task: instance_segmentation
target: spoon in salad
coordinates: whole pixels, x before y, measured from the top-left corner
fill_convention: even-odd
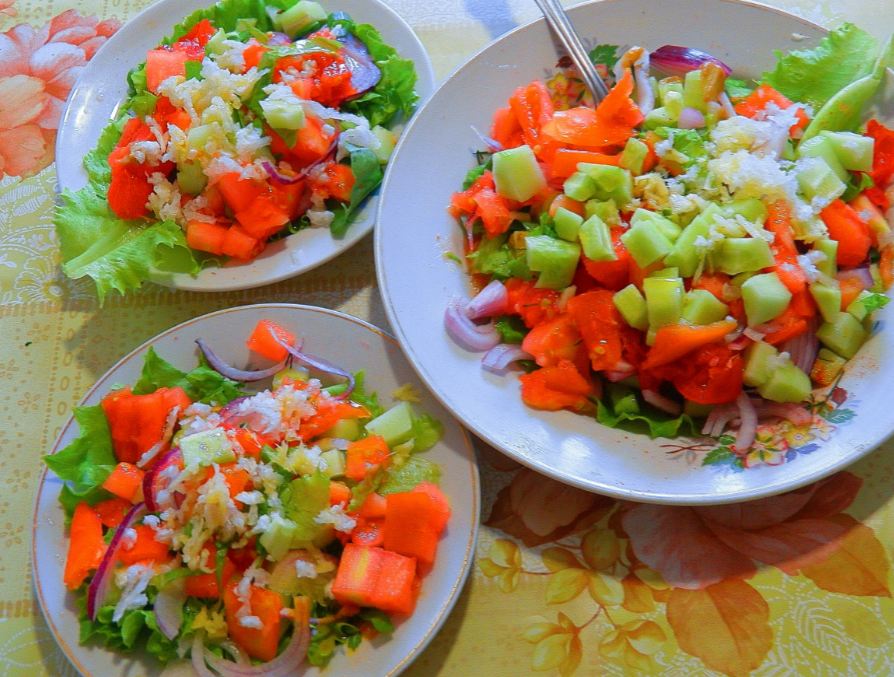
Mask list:
[[[558,38],[577,68],[587,88],[590,92],[596,105],[608,94],[608,89],[591,61],[579,35],[574,28],[567,14],[558,0],[535,0],[549,25]]]

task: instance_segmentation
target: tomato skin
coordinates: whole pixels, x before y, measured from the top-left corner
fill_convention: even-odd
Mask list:
[[[603,287],[613,291],[618,291],[628,285],[631,281],[630,270],[631,257],[620,237],[625,231],[621,227],[611,228],[612,244],[617,259],[613,261],[594,261],[583,256],[581,258],[587,273]]]
[[[518,315],[529,329],[544,321],[552,318],[559,314],[557,305],[560,293],[554,290],[536,288],[533,282],[522,280],[518,278],[510,278],[505,284],[508,294],[507,308],[510,314]]]
[[[546,321],[537,325],[526,335],[522,344],[522,349],[534,356],[538,365],[542,367],[556,366],[561,360],[575,360],[581,341],[581,335],[570,315],[561,315],[553,319]]]
[[[567,303],[568,311],[581,334],[587,350],[591,368],[596,371],[616,369],[622,355],[622,343],[620,331],[620,318],[612,298],[612,292],[604,290],[597,290],[575,296]]]
[[[705,346],[691,353],[686,359],[652,370],[650,374],[670,380],[679,392],[687,399],[696,403],[709,405],[726,403],[734,401],[741,391],[743,384],[744,362],[740,353],[732,351],[726,344],[715,343]]]
[[[554,411],[566,408],[581,412],[589,406],[588,395],[593,394],[593,386],[580,373],[573,363],[567,360],[562,360],[557,365],[543,368],[519,377],[523,402],[532,408],[550,411]]]

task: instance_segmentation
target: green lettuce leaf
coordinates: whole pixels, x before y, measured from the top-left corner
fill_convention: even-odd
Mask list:
[[[467,257],[471,264],[474,272],[492,276],[502,280],[514,277],[525,279],[530,279],[532,275],[528,268],[524,250],[511,249],[507,243],[508,236],[504,235],[496,238],[482,238],[477,249]]]
[[[334,210],[335,216],[330,226],[330,230],[333,237],[339,238],[344,236],[356,211],[360,208],[367,196],[377,188],[381,182],[383,175],[382,169],[378,159],[371,150],[364,148],[359,148],[352,151],[350,155],[350,164],[355,180],[348,204],[338,203]]]
[[[119,623],[112,621],[114,605],[106,605],[99,609],[96,620],[90,620],[86,614],[86,591],[78,604],[81,608],[79,644],[96,643],[113,650],[128,653],[143,647],[150,654],[164,664],[178,657],[176,641],[167,639],[159,629],[154,611],[150,609],[132,609],[125,612]],[[196,612],[187,605],[184,609],[184,623],[182,630],[190,628]]]
[[[439,441],[443,434],[443,423],[428,414],[417,414],[413,419],[412,424],[413,452],[420,452],[428,450],[432,447]]]
[[[73,442],[55,454],[44,456],[43,460],[56,475],[67,483],[60,495],[60,499],[67,516],[71,517],[77,504],[82,501],[86,501],[91,505],[110,496],[101,486],[117,463],[112,447],[111,436],[105,415],[100,405],[74,408],[73,416],[79,427],[80,434]]]
[[[199,22],[205,19],[209,19],[214,27],[228,32],[239,30],[240,22],[245,19],[256,19],[255,28],[264,31],[273,30],[272,22],[266,10],[268,5],[280,8],[291,6],[295,2],[266,2],[262,0],[222,0],[206,8],[197,10],[175,26],[169,37],[164,40],[164,44],[171,44],[187,33]]]
[[[724,85],[725,91],[731,99],[739,99],[747,97],[755,88],[742,79],[732,78],[727,78]]]
[[[428,482],[439,484],[441,476],[441,469],[437,464],[421,456],[412,455],[400,467],[387,470],[383,481],[377,490],[382,494],[399,493],[411,490],[422,482]]]
[[[529,330],[525,326],[523,322],[518,316],[499,316],[495,322],[495,327],[500,334],[502,343],[521,344]]]
[[[354,374],[355,380],[355,385],[350,398],[355,403],[366,407],[370,412],[373,419],[381,414],[385,411],[378,401],[378,396],[376,392],[368,392],[365,387],[365,371],[361,370]]]
[[[761,81],[772,86],[793,101],[808,103],[818,109],[850,83],[870,73],[878,46],[876,39],[853,24],[845,23],[828,34],[812,49],[798,50],[785,54],[776,50],[777,63],[775,69],[764,73]]]
[[[593,48],[588,54],[592,63],[596,65],[604,65],[610,68],[614,66],[618,58],[617,53],[619,46],[608,44],[600,44]]]
[[[162,387],[181,387],[192,400],[208,403],[224,404],[244,394],[239,384],[226,378],[205,364],[201,364],[189,372],[183,372],[162,358],[150,347],[145,356],[141,376],[132,389],[133,394],[145,394],[153,392]]]
[[[119,140],[124,120],[120,119],[110,123],[101,134],[96,148],[86,155],[84,162],[89,184],[78,191],[64,191],[55,210],[54,223],[59,238],[63,272],[70,278],[90,277],[94,280],[100,305],[111,290],[123,293],[138,288],[147,279],[152,268],[168,272],[197,273],[201,267],[187,245],[183,231],[171,221],[150,224],[140,221],[127,221],[119,218],[111,211],[106,197],[111,176],[106,158]]]
[[[641,408],[637,411],[630,407],[613,406],[607,399],[597,402],[597,422],[612,428],[621,428],[639,432],[647,431],[651,438],[661,437],[670,438],[688,434],[693,435],[698,434],[698,429],[692,418],[685,414],[673,417],[650,408]]]
[[[345,104],[344,109],[366,117],[370,122],[370,126],[380,125],[388,126],[399,113],[407,117],[411,115],[418,97],[415,91],[417,76],[413,62],[408,59],[401,58],[393,47],[384,42],[378,30],[369,24],[357,24],[349,19],[331,15],[327,23],[331,26],[341,25],[365,44],[372,59],[380,69],[382,77],[378,84],[371,90],[354,100]]]

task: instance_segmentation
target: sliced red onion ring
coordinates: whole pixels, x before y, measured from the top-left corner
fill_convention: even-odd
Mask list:
[[[336,399],[347,399],[354,389],[355,381],[353,374],[336,365],[323,359],[301,351],[300,347],[296,347],[282,340],[275,332],[271,331],[271,335],[278,344],[284,347],[294,360],[316,371],[345,379],[347,387],[343,392],[333,396]]]
[[[676,416],[682,412],[682,406],[674,400],[664,396],[654,390],[644,389],[642,391],[643,399],[648,403],[660,410],[671,415]]]
[[[281,46],[288,45],[292,44],[292,40],[287,34],[280,32],[273,31],[275,32],[271,32],[270,36],[267,42],[267,46]]]
[[[498,280],[493,280],[480,291],[469,303],[465,309],[465,313],[468,318],[472,320],[489,317],[503,313],[507,309],[508,293],[503,283]]]
[[[702,128],[707,124],[704,115],[695,108],[686,107],[681,110],[678,120],[678,126],[682,129],[698,129]]]
[[[753,341],[757,342],[762,341],[765,336],[764,332],[757,331],[756,329],[749,327],[745,327],[742,333],[745,337]]]
[[[186,598],[182,578],[170,584],[158,592],[153,607],[159,629],[168,639],[173,640],[179,633],[183,618],[183,606]]]
[[[498,344],[489,350],[482,359],[482,368],[490,372],[497,374],[504,374],[510,365],[514,362],[521,360],[533,359],[533,356],[525,351],[519,345],[505,344]]]
[[[247,654],[232,640],[228,639],[220,642],[219,646],[233,657],[238,665],[251,665],[251,661]]]
[[[871,289],[874,283],[869,267],[865,267],[854,268],[843,270],[839,270],[837,277],[840,280],[854,280],[858,281],[863,285],[864,289]]]
[[[94,621],[99,610],[104,604],[110,584],[114,566],[125,532],[133,526],[146,512],[146,507],[144,503],[138,503],[126,514],[116,530],[101,561],[97,570],[88,587],[86,611],[89,618]]]
[[[343,44],[342,55],[351,74],[351,85],[355,91],[351,98],[357,97],[376,86],[382,78],[381,71],[372,58],[365,43],[352,34],[348,33],[337,38]]]
[[[783,344],[782,351],[789,353],[793,364],[806,373],[810,373],[819,350],[819,343],[816,333],[816,323],[812,322],[810,328],[805,332],[791,339]]]
[[[304,179],[304,175],[300,174],[296,175],[292,175],[286,174],[279,170],[279,168],[269,161],[263,160],[261,164],[263,168],[273,182],[282,185],[292,185],[298,183]]]
[[[671,75],[682,75],[688,72],[699,68],[706,63],[716,63],[728,76],[733,70],[720,60],[707,53],[697,49],[673,45],[664,45],[651,53],[651,64],[660,70]]]
[[[302,613],[302,618],[294,620],[294,628],[292,638],[283,652],[271,661],[255,665],[237,663],[218,657],[204,646],[201,634],[197,633],[191,648],[191,658],[193,666],[200,677],[218,677],[206,665],[216,670],[220,677],[298,677],[307,670],[306,655],[310,640],[310,631],[308,614],[305,609]]]
[[[142,455],[137,462],[138,467],[143,468],[147,467],[156,457],[160,452],[168,446],[173,436],[180,410],[179,405],[172,408],[168,414],[166,419],[160,440]]]
[[[482,142],[489,152],[498,152],[503,150],[503,145],[491,137],[484,134],[476,127],[473,125],[469,125],[475,134]]]
[[[448,304],[444,317],[445,329],[450,337],[463,348],[471,352],[485,352],[497,345],[500,341],[500,335],[492,323],[484,325],[477,325],[468,318],[457,300],[453,300]]]
[[[149,512],[158,512],[166,508],[158,500],[159,493],[164,490],[169,482],[162,483],[161,473],[180,457],[180,452],[179,447],[175,447],[169,451],[144,475],[143,482],[143,496],[146,507]]]
[[[725,430],[729,422],[737,416],[738,410],[734,403],[728,403],[714,407],[706,418],[705,423],[702,429],[702,434],[714,437],[719,437]]]
[[[743,390],[735,401],[739,411],[740,424],[734,445],[735,449],[738,454],[743,455],[750,449],[754,442],[755,438],[758,419],[755,407],[746,393]]]
[[[759,418],[763,418],[776,417],[785,419],[797,426],[802,426],[809,425],[813,420],[813,414],[803,406],[795,403],[780,403],[765,401],[758,407],[758,414]]]
[[[225,377],[235,381],[244,382],[249,382],[261,380],[272,376],[285,368],[288,362],[287,359],[270,367],[260,370],[255,370],[251,371],[238,369],[229,365],[216,355],[203,339],[199,338],[194,340],[213,369]]]

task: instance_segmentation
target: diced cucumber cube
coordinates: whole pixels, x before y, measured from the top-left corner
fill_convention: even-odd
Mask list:
[[[662,106],[655,108],[646,115],[642,124],[645,129],[652,130],[662,127],[674,126],[676,118],[668,108]]]
[[[390,448],[410,439],[413,434],[413,422],[415,414],[409,402],[400,402],[366,424],[366,430],[371,435],[378,435],[384,438]]]
[[[493,173],[496,191],[499,195],[522,202],[528,200],[546,187],[546,180],[534,154],[532,149],[526,145],[516,147],[498,152],[492,156],[493,164]]]
[[[871,137],[851,132],[844,132],[822,131],[819,138],[824,138],[829,142],[842,166],[847,170],[868,172],[872,171],[875,140]]]
[[[661,105],[665,105],[668,94],[672,92],[678,94],[682,97],[683,93],[683,84],[679,77],[675,76],[662,79],[658,83],[658,98]]]
[[[639,290],[634,284],[630,284],[613,295],[613,302],[624,320],[628,325],[643,332],[648,328],[648,315],[646,302]]]
[[[577,267],[581,251],[580,245],[544,235],[526,237],[526,260],[529,269],[539,273],[536,287],[554,289],[562,289],[568,286],[572,280]]]
[[[397,136],[390,130],[376,124],[371,130],[379,141],[379,146],[373,150],[380,163],[385,164],[388,162],[397,142]]]
[[[667,111],[667,113],[674,122],[678,120],[684,106],[684,98],[681,87],[680,92],[674,91],[668,92],[662,103],[663,108]]]
[[[589,218],[593,216],[597,216],[610,227],[619,226],[621,223],[620,213],[616,204],[613,200],[604,201],[592,199],[585,202],[585,218]]]
[[[693,289],[686,293],[682,315],[683,319],[693,324],[704,325],[723,320],[728,314],[728,306],[717,298],[709,291],[702,289]]]
[[[592,216],[581,224],[579,235],[580,242],[585,256],[589,259],[595,261],[612,261],[617,259],[613,246],[609,227],[597,216]]]
[[[864,303],[866,299],[872,296],[871,292],[864,290],[846,307],[846,312],[854,316],[858,321],[863,322],[870,314]],[[826,320],[829,321],[834,321],[834,317],[832,320]]]
[[[643,221],[621,235],[621,239],[639,267],[644,268],[668,255],[674,244],[663,234],[652,221]]]
[[[800,369],[789,361],[774,368],[766,382],[758,387],[759,394],[766,399],[781,403],[796,403],[804,401],[811,394],[812,386],[809,377]]]
[[[661,278],[672,279],[680,277],[679,273],[679,269],[675,267],[669,267],[654,271],[648,274],[647,277],[652,277]]]
[[[631,225],[636,226],[645,221],[651,221],[659,231],[672,242],[675,242],[683,230],[672,221],[657,213],[646,209],[637,208],[631,218]]]
[[[833,384],[843,370],[847,362],[846,359],[825,348],[821,348],[818,352],[817,357],[813,365],[810,376],[812,380],[821,386],[827,386]]]
[[[781,281],[775,272],[755,275],[742,284],[741,291],[749,326],[755,326],[774,319],[784,311],[791,300],[792,294]]]
[[[263,111],[265,119],[272,129],[291,130],[298,130],[303,128],[305,124],[305,112],[303,107],[296,101],[293,103],[283,99],[268,99],[260,100],[260,106]]]
[[[694,218],[684,229],[673,245],[673,249],[667,256],[665,260],[666,265],[678,267],[682,277],[690,277],[694,275],[698,267],[700,256],[693,243],[700,237],[706,237],[717,215],[721,213],[720,208],[712,202],[706,209]]]
[[[817,282],[809,286],[810,292],[816,302],[822,316],[826,322],[834,322],[838,314],[841,310],[841,292],[840,287],[837,283],[833,286]]]
[[[575,200],[584,202],[591,199],[595,196],[596,188],[594,182],[587,173],[580,171],[576,171],[563,183],[563,191],[565,195]]]
[[[273,378],[273,388],[275,389],[280,387],[287,381],[308,381],[310,377],[310,373],[307,369],[301,368],[289,367],[276,373]]]
[[[776,359],[778,352],[775,347],[762,341],[753,342],[746,350],[745,355],[744,383],[749,386],[756,387],[760,386],[767,382],[778,363]]]
[[[814,248],[825,255],[825,259],[816,263],[817,269],[822,273],[830,277],[835,277],[837,274],[837,256],[838,242],[830,239],[821,239],[814,244]]]
[[[707,112],[707,107],[703,92],[702,75],[701,70],[697,69],[686,72],[684,77],[683,94],[683,101],[685,106],[696,109],[703,113]]]
[[[282,31],[293,37],[298,35],[317,23],[326,20],[328,12],[319,4],[310,0],[299,0],[295,5],[275,16],[274,21]]]
[[[641,140],[631,137],[627,142],[623,151],[619,159],[619,166],[631,171],[633,175],[638,175],[642,174],[645,160],[649,152],[648,146]]]
[[[594,188],[594,193],[591,197],[601,200],[612,200],[618,205],[622,206],[630,203],[633,196],[633,182],[631,172],[618,166],[586,163],[578,163],[578,170],[587,174],[593,182]]]
[[[259,542],[266,549],[269,558],[274,561],[281,560],[291,548],[292,542],[297,532],[297,525],[291,520],[283,517],[275,511],[270,514],[270,524],[260,535]]]
[[[773,265],[775,260],[768,244],[765,240],[757,238],[726,238],[720,243],[714,263],[721,272],[731,275],[747,272],[757,271]]]
[[[185,467],[194,467],[211,465],[213,463],[228,463],[236,460],[236,456],[232,442],[221,427],[208,430],[181,437],[179,444]]]
[[[361,438],[362,432],[362,427],[360,423],[357,419],[341,419],[326,433],[331,437],[344,439],[350,441],[354,441]]]
[[[176,180],[181,192],[193,195],[197,195],[201,193],[207,184],[208,178],[204,173],[201,162],[188,161],[178,165]]]
[[[338,477],[344,475],[345,469],[345,453],[337,449],[331,449],[321,453],[320,458],[325,464],[324,474],[329,478]]]
[[[839,312],[836,318],[831,322],[823,323],[817,332],[817,336],[823,345],[842,357],[849,359],[855,355],[867,338],[868,333],[859,321],[852,314],[845,312]]]
[[[840,179],[832,168],[821,158],[810,158],[797,173],[797,181],[802,192],[810,200],[820,198],[830,202],[843,194],[847,187],[845,183]]]
[[[735,200],[731,202],[724,204],[721,208],[723,215],[729,218],[735,217],[737,215],[744,217],[748,221],[761,224],[762,228],[767,216],[767,210],[765,205],[760,199],[754,198],[744,198]]]
[[[797,149],[797,157],[802,158],[812,157],[822,159],[842,182],[847,182],[849,178],[848,172],[842,165],[831,141],[826,136],[818,135],[800,143]]]
[[[567,241],[574,242],[578,241],[578,236],[583,219],[582,216],[563,207],[559,207],[553,217],[556,230],[559,237]]]
[[[649,325],[651,329],[656,330],[663,326],[677,323],[681,319],[684,294],[684,287],[682,279],[647,278],[642,281],[645,295]]]

